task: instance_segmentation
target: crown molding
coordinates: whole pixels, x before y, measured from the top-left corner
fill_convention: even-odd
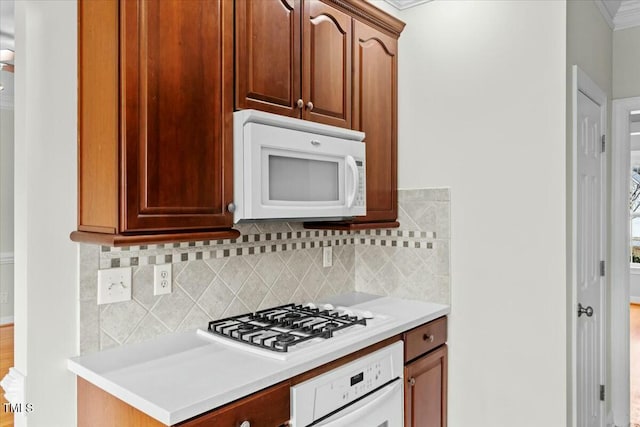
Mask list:
[[[324,2],[338,7],[350,14],[369,22],[387,32],[395,38],[399,37],[406,24],[402,21],[365,0],[321,0]]]
[[[397,9],[402,10],[403,10],[422,4],[432,1],[433,0],[384,0],[388,3]]]
[[[603,0],[595,0],[595,4],[596,4],[600,12],[610,29],[614,30],[615,28],[614,20],[614,16],[611,15],[611,11],[607,8]]]
[[[640,26],[640,0],[625,0],[621,5],[616,15],[613,19],[614,25],[614,30],[621,30],[638,26]]]

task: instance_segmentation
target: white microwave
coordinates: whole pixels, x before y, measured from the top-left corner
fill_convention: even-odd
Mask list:
[[[335,220],[366,214],[366,167],[364,133],[336,127],[253,110],[243,110],[234,112],[234,203],[230,207],[234,214],[234,222],[260,220]]]

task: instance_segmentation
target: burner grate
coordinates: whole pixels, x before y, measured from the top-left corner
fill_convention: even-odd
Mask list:
[[[294,346],[313,339],[327,339],[332,337],[337,331],[357,325],[366,326],[366,319],[351,315],[332,308],[319,308],[309,305],[286,304],[281,306],[209,322],[208,331],[213,334],[258,347],[278,352],[287,352]]]

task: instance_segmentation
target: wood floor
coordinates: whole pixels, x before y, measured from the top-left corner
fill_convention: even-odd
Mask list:
[[[0,380],[8,373],[9,368],[13,366],[14,362],[14,328],[13,323],[9,325],[0,326]],[[4,404],[6,401],[3,396],[2,390],[0,388],[0,427],[13,427],[13,414],[4,412]]]
[[[640,427],[640,305],[636,304],[631,304],[630,313],[630,344],[631,362],[630,366],[631,398],[631,426],[636,427]]]

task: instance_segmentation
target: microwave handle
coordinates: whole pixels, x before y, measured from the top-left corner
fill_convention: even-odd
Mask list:
[[[350,208],[353,206],[355,199],[358,187],[359,187],[359,176],[357,166],[355,160],[352,156],[348,155],[346,157],[346,163],[352,174],[352,178],[353,187],[348,195],[347,202],[347,207]]]

